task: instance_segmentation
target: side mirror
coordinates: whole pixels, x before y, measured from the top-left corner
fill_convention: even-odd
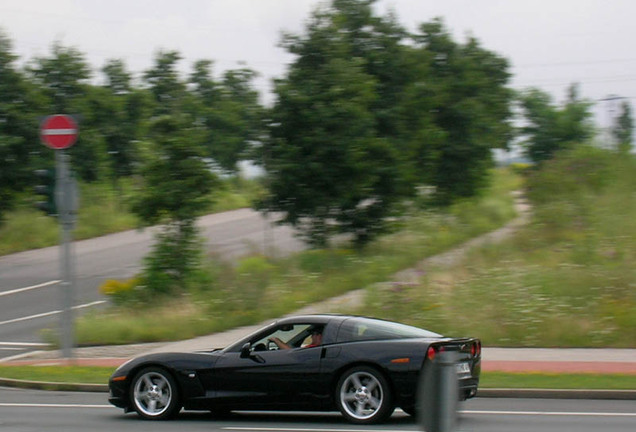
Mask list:
[[[241,351],[240,357],[242,358],[246,358],[250,357],[250,355],[251,343],[247,342],[242,346]]]

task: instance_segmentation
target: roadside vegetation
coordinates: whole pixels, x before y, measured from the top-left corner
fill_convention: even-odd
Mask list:
[[[109,281],[101,289],[112,297],[114,307],[86,314],[78,320],[76,334],[79,345],[109,344],[177,340],[256,323],[292,312],[306,305],[387,280],[396,272],[414,265],[423,258],[445,251],[477,235],[500,227],[515,216],[511,192],[521,187],[520,178],[510,170],[495,170],[493,174],[493,186],[480,197],[464,201],[443,210],[421,212],[415,209],[395,223],[394,232],[379,238],[362,250],[337,248],[309,250],[285,258],[270,258],[260,255],[248,256],[233,264],[214,256],[206,257],[195,281],[186,292],[165,297],[152,296],[139,287],[138,281]]]
[[[366,305],[354,312],[403,321],[451,335],[475,334],[490,346],[636,346],[636,303],[634,169],[631,109],[626,102],[611,129],[613,140],[601,150],[585,147],[595,135],[590,102],[581,98],[577,85],[570,86],[565,102],[556,103],[542,90],[512,91],[509,61],[484,47],[474,36],[458,42],[440,18],[407,31],[392,14],[377,16],[370,0],[333,1],[312,13],[301,34],[284,34],[281,44],[294,58],[285,74],[274,81],[274,105],[263,107],[254,84],[257,73],[246,67],[215,75],[212,60],[197,60],[187,77],[180,73],[182,56],[176,51],[158,51],[150,68],[136,81],[122,60],[110,59],[101,70],[102,85],[97,85],[83,53],[56,42],[48,55],[37,57],[21,69],[9,38],[0,32],[0,168],[0,254],[57,244],[59,233],[54,220],[27,209],[36,200],[32,189],[40,181],[33,170],[53,168],[53,152],[37,142],[37,119],[51,112],[81,113],[80,139],[69,151],[72,168],[83,192],[75,240],[139,226],[160,226],[155,243],[136,279],[107,281],[100,289],[112,299],[112,307],[87,314],[76,323],[79,345],[123,343],[182,339],[284,315],[301,307],[355,289],[367,288]],[[204,252],[193,221],[203,213],[247,206],[278,213],[284,223],[295,227],[314,249],[289,257],[249,256],[232,263]],[[412,284],[389,284],[394,273],[505,224],[515,216],[510,191],[524,189],[533,207],[531,223],[506,243],[475,249],[462,265],[444,269],[428,269]],[[515,142],[533,163],[524,184],[509,171],[493,171],[495,150],[508,148]],[[261,185],[219,179],[215,172],[237,175],[240,161],[258,162],[267,174]]]
[[[636,375],[620,375],[564,374],[551,374],[533,373],[529,374],[490,372],[482,372],[480,384],[480,388],[531,388],[554,389],[592,389],[615,390],[633,390],[636,386]],[[0,376],[7,379],[53,383],[105,384],[115,368],[108,367],[57,366],[0,366]],[[54,384],[48,388],[55,389]]]
[[[396,288],[380,286],[369,288],[366,304],[360,312],[408,322],[449,335],[474,335],[480,337],[486,346],[537,347],[636,347],[636,270],[633,265],[636,257],[636,162],[633,157],[591,147],[582,147],[573,151],[560,154],[529,175],[526,194],[532,205],[532,221],[507,242],[474,249],[461,265],[427,272],[418,284]]]
[[[307,251],[287,258],[275,259],[250,255],[233,265],[209,256],[198,283],[185,294],[162,301],[137,295],[130,284],[121,283],[110,293],[117,306],[85,316],[78,321],[77,335],[80,345],[129,343],[181,339],[254,323],[289,313],[303,306],[356,289],[367,288],[365,305],[357,310],[339,310],[406,322],[449,335],[476,335],[488,346],[559,347],[636,347],[636,272],[633,268],[636,241],[636,163],[633,158],[586,146],[563,153],[540,168],[527,170],[525,189],[532,206],[531,221],[507,241],[473,249],[463,263],[447,268],[428,268],[417,284],[388,284],[395,272],[412,266],[424,258],[452,248],[470,238],[499,227],[513,217],[511,191],[521,187],[520,178],[509,171],[498,171],[491,189],[479,198],[458,203],[443,211],[415,212],[402,220],[394,233],[380,237],[362,251],[337,248]]]

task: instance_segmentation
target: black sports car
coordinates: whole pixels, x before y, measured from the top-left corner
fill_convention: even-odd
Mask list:
[[[207,410],[220,414],[235,410],[283,410],[340,411],[349,421],[362,424],[379,422],[389,417],[397,406],[411,415],[415,410],[419,374],[440,351],[455,351],[458,357],[457,370],[461,399],[473,397],[477,391],[481,365],[481,341],[475,338],[448,338],[426,330],[389,321],[355,316],[329,315],[309,315],[282,319],[223,349],[201,352],[152,354],[133,359],[117,369],[109,380],[110,402],[128,412],[133,410],[146,419],[163,419],[177,414],[182,407],[188,410]]]

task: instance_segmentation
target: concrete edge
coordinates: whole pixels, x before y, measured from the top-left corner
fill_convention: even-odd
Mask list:
[[[491,398],[529,398],[552,399],[589,399],[612,400],[636,400],[636,390],[603,390],[581,389],[523,389],[517,388],[513,389],[499,388],[480,388],[477,393],[477,397]],[[60,383],[22,380],[0,378],[0,386],[27,389],[58,391],[86,392],[105,393],[109,391],[107,384]]]
[[[0,386],[7,387],[26,389],[44,390],[53,391],[91,392],[108,392],[109,390],[107,384],[96,384],[74,383],[62,383],[50,382],[34,381],[0,378]]]
[[[477,397],[492,398],[529,398],[552,399],[589,399],[612,400],[636,400],[636,390],[612,390],[580,389],[523,389],[517,388],[513,389],[499,388],[478,388]]]

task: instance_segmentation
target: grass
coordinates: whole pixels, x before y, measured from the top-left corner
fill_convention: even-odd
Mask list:
[[[636,255],[636,165],[634,158],[623,157],[596,149],[583,149],[562,156],[531,176],[528,187],[533,209],[533,220],[508,241],[475,249],[461,264],[449,269],[430,269],[415,285],[402,287],[378,286],[370,288],[366,303],[360,312],[403,321],[449,335],[474,335],[480,337],[486,346],[537,347],[636,347],[636,270],[633,265]]]
[[[61,383],[101,384],[106,384],[109,378],[116,368],[100,367],[65,366],[0,366],[0,377],[9,379]]]
[[[550,389],[566,389],[613,390],[634,390],[636,387],[636,375],[606,374],[608,375],[586,374],[554,374],[532,373],[513,373],[485,372],[481,374],[480,384],[480,388],[520,388],[529,389],[533,388]]]
[[[515,216],[510,191],[518,186],[518,178],[506,171],[497,171],[495,175],[494,187],[477,200],[461,202],[447,211],[415,212],[402,220],[394,233],[380,238],[362,252],[343,249],[310,250],[286,258],[274,259],[261,256],[246,257],[235,264],[224,263],[212,256],[205,266],[207,276],[199,286],[176,300],[173,296],[166,302],[149,305],[145,303],[132,303],[104,311],[95,311],[78,320],[76,335],[80,345],[97,345],[176,340],[207,334],[284,315],[312,303],[390,279],[398,271],[413,265],[422,259],[453,247],[476,235],[499,227]]]
[[[555,389],[596,389],[619,390],[633,390],[636,386],[636,375],[559,374],[545,374],[533,373],[529,374],[511,373],[484,372],[481,377],[480,388],[532,388]],[[50,366],[0,366],[0,377],[10,379],[59,383],[106,384],[115,368],[109,367]]]

